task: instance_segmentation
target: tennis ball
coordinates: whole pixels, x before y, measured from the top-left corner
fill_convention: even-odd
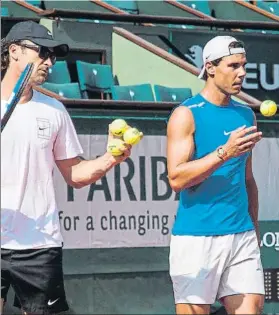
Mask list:
[[[123,134],[126,130],[128,126],[125,120],[121,119],[116,119],[110,124],[109,129],[112,134],[116,136],[122,136]]]
[[[142,138],[143,137],[143,133],[141,132],[136,128],[130,128],[123,134],[123,138],[124,142],[128,144],[133,145],[137,144]]]
[[[277,106],[275,102],[270,100],[265,100],[260,106],[260,111],[262,114],[263,115],[267,117],[270,117],[276,114],[277,110]]]
[[[107,147],[107,152],[111,153],[114,156],[119,156],[123,154],[123,150],[125,150],[125,142],[120,139],[113,139],[109,141]]]

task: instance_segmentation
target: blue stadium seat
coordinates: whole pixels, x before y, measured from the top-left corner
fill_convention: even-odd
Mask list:
[[[210,16],[211,15],[211,11],[208,4],[208,1],[197,1],[185,0],[183,1],[178,1],[181,3],[188,6],[205,14]]]
[[[191,97],[192,97],[192,92],[190,88],[175,88],[158,85],[154,85],[154,89],[155,95],[157,101],[176,102],[182,102]]]
[[[40,8],[41,6],[41,1],[39,0],[27,0],[28,3],[32,5]]]
[[[117,1],[113,0],[115,1],[103,1],[111,5],[129,13],[136,14],[138,14],[138,9],[137,2],[134,0],[127,1],[125,0]]]
[[[1,17],[9,16],[9,12],[8,8],[5,7],[1,7]]]
[[[85,22],[99,24],[115,24],[115,22],[113,21],[100,20],[92,19],[77,19],[77,21],[81,22]]]
[[[42,87],[59,95],[66,98],[76,99],[80,99],[82,98],[80,90],[79,85],[78,83],[74,83],[58,84],[46,82],[42,85]]]
[[[250,29],[246,29],[243,31],[251,33],[255,33],[270,34],[274,34],[278,35],[279,33],[279,31],[271,30],[260,30]]]
[[[258,7],[267,11],[275,15],[279,16],[279,2],[271,2],[257,1],[257,7]]]
[[[47,82],[54,83],[58,84],[71,83],[71,79],[70,74],[67,63],[66,61],[57,61],[54,66],[49,69],[49,74],[47,80]]]
[[[140,85],[119,86],[113,86],[111,90],[112,92],[112,99],[115,100],[139,101],[151,101],[151,102],[155,101],[151,85],[149,84],[138,84]]]
[[[195,29],[196,27],[192,25],[188,25],[178,24],[180,25],[174,24],[168,24],[169,29],[170,28],[183,29]]]
[[[274,21],[270,18],[249,7],[244,6],[239,3],[235,1],[229,1],[213,0],[215,1],[210,1],[208,2],[209,6],[212,11],[212,16],[213,16],[218,19],[228,20],[247,21],[270,21],[268,22]],[[257,3],[261,3],[258,0]],[[254,7],[254,5],[251,6]]]
[[[84,98],[88,98],[88,92],[99,92],[110,93],[112,87],[114,83],[113,77],[112,70],[110,65],[97,64],[93,64],[86,62],[80,61],[76,61],[78,79],[80,84],[80,88],[82,92]]]

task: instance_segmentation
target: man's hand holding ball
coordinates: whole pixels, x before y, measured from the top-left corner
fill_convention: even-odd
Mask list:
[[[138,143],[142,139],[143,135],[137,128],[133,128],[127,124],[125,120],[121,119],[115,119],[109,126],[109,134],[107,148],[107,152],[111,154],[115,159],[115,163],[119,163],[123,161],[130,156],[132,146]]]

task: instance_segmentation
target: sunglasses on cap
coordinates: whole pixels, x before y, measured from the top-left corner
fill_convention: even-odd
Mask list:
[[[46,60],[47,60],[49,57],[53,65],[55,64],[56,60],[56,54],[47,47],[41,46],[30,45],[22,43],[19,44],[19,45],[26,48],[36,51],[41,59]]]

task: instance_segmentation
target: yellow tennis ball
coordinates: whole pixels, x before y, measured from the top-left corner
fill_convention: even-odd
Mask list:
[[[260,106],[260,111],[262,114],[263,115],[267,117],[270,117],[276,114],[277,110],[277,106],[275,102],[270,100],[267,100],[263,102],[262,103]]]
[[[121,119],[115,119],[110,125],[109,129],[112,134],[116,136],[122,136],[123,134],[126,130],[128,126],[125,120]]]
[[[133,145],[137,144],[142,138],[143,137],[143,133],[141,132],[136,128],[130,128],[123,134],[123,138],[124,142],[128,144]]]
[[[125,149],[125,142],[120,139],[113,139],[109,141],[107,147],[107,152],[111,153],[114,156],[119,156],[123,154],[123,150]]]

